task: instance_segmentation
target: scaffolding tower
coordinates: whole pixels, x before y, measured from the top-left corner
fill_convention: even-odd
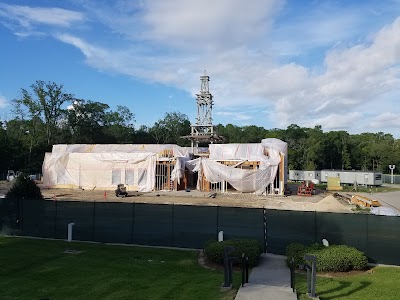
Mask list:
[[[210,77],[206,73],[204,70],[204,75],[200,76],[201,85],[200,89],[200,93],[196,94],[197,102],[197,115],[195,124],[191,126],[191,135],[184,137],[191,140],[191,144],[193,153],[196,148],[197,150],[200,143],[207,143],[222,142],[224,139],[216,134],[214,126],[212,122],[212,117],[213,97],[209,90],[209,85]]]

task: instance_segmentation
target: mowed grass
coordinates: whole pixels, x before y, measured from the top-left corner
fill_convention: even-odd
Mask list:
[[[396,300],[400,299],[400,268],[394,267],[376,267],[371,270],[371,273],[367,272],[361,275],[353,275],[330,278],[317,276],[317,283],[316,292],[318,297],[322,300],[336,299],[357,300],[375,300],[379,299],[384,300]],[[305,295],[307,292],[307,280],[305,275],[300,274],[296,274],[296,287],[297,291],[300,295],[299,299],[303,300],[310,299]]]
[[[220,292],[220,287],[223,280],[223,272],[204,268],[197,263],[197,251],[180,250],[84,243],[9,237],[0,237],[0,299],[131,299],[234,299],[237,289],[226,292]],[[234,286],[239,288],[240,274],[236,273]],[[65,254],[64,250],[72,250],[83,251],[78,254]]]

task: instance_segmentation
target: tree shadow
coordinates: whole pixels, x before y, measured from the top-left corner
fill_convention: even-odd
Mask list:
[[[367,286],[371,285],[371,282],[365,281],[363,281],[359,282],[359,286],[348,291],[334,296],[328,296],[324,297],[323,295],[325,295],[333,293],[348,288],[353,284],[356,284],[352,282],[340,281],[338,281],[339,285],[339,286],[334,288],[317,293],[318,296],[328,300],[338,298],[344,298],[353,294],[367,287]]]

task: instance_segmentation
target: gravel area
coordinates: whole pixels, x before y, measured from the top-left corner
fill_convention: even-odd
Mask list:
[[[329,193],[322,191],[317,192],[317,194],[310,197],[293,195],[287,196],[261,196],[253,194],[243,193],[216,194],[214,198],[211,193],[200,192],[196,190],[186,191],[163,191],[147,193],[130,192],[128,197],[116,197],[113,191],[72,189],[46,188],[39,184],[43,195],[47,200],[80,201],[115,202],[131,202],[142,203],[165,204],[196,205],[223,206],[265,208],[287,210],[314,211],[339,212],[344,212],[351,213],[354,206],[333,197],[333,193]],[[12,184],[3,180],[0,184],[0,195],[5,194]]]

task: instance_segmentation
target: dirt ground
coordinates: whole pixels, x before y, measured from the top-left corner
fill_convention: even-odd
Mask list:
[[[287,196],[261,196],[253,194],[243,193],[216,194],[215,197],[211,197],[211,193],[200,192],[196,190],[184,191],[163,191],[147,193],[130,192],[128,196],[123,198],[117,196],[111,191],[98,190],[66,189],[60,189],[44,188],[39,182],[43,196],[48,200],[85,201],[110,202],[131,202],[142,203],[165,204],[198,205],[220,206],[249,207],[290,210],[313,211],[340,212],[350,213],[355,206],[350,204],[346,201],[336,199],[332,193],[328,193],[324,191],[317,191],[316,195],[310,197],[293,195]],[[0,195],[5,194],[12,184],[3,180],[0,184]]]

